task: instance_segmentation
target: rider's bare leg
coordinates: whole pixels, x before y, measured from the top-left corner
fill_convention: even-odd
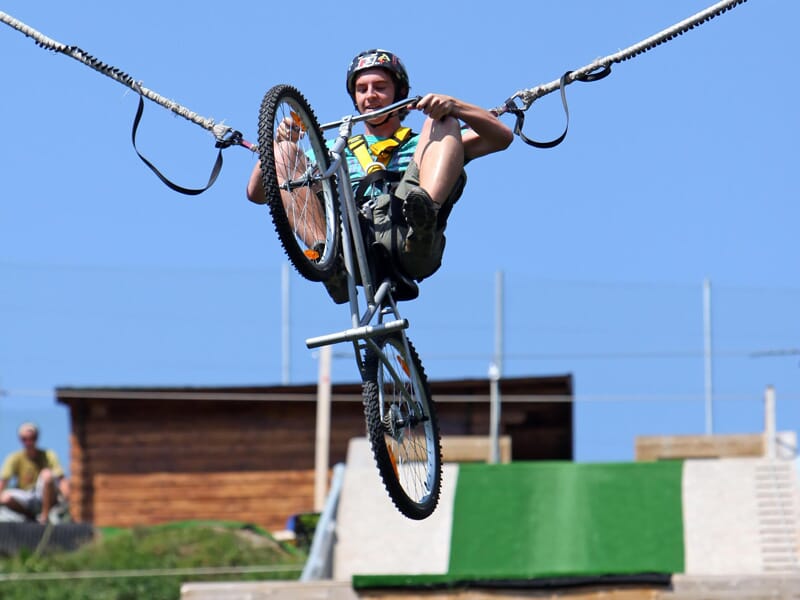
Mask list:
[[[306,187],[300,187],[291,192],[281,191],[284,208],[291,227],[309,248],[313,248],[316,243],[325,241],[326,237],[325,221],[323,209],[313,190]],[[307,167],[306,157],[292,141],[277,141],[274,145],[274,152],[276,173],[279,184],[283,184],[288,180],[299,177],[304,173]],[[256,204],[265,204],[267,200],[262,181],[261,166],[258,162],[252,171],[247,188],[247,197]]]
[[[308,248],[313,248],[316,243],[324,242],[326,238],[325,220],[322,206],[313,190],[308,187],[300,187],[291,192],[282,190],[281,195],[287,217],[292,228],[303,241]],[[290,179],[298,178],[306,171],[307,163],[305,155],[299,151],[298,146],[290,141],[275,142],[274,151],[277,178],[280,185]]]
[[[424,124],[414,157],[415,162],[419,168],[419,188],[410,190],[403,203],[402,209],[405,220],[408,225],[404,246],[406,253],[427,254],[431,251],[436,229],[439,225],[438,213],[452,192],[463,170],[464,154],[459,121],[452,117],[446,117],[440,120],[427,119]]]
[[[458,120],[452,117],[446,117],[441,120],[426,119],[420,134],[420,138],[414,157],[420,172],[419,178],[421,187],[429,194],[434,203],[440,206],[446,201],[457,181],[462,171],[464,163],[464,154],[460,131],[460,124]]]

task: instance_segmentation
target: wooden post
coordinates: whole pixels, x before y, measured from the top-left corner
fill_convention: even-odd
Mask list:
[[[765,402],[765,429],[764,427],[765,456],[770,459],[775,459],[777,454],[776,449],[776,424],[775,401],[775,390],[772,385],[768,385],[765,390],[764,398]]]
[[[318,512],[322,510],[326,497],[329,460],[330,418],[331,388],[331,373],[332,351],[331,346],[322,346],[319,351],[319,369],[317,395],[316,433],[315,452],[315,475],[314,498],[314,510]]]

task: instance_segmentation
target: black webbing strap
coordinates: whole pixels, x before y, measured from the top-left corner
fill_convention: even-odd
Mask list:
[[[161,181],[174,191],[188,195],[197,195],[209,189],[215,182],[221,170],[223,164],[222,149],[237,142],[233,139],[222,142],[218,141],[215,146],[220,149],[210,175],[208,182],[205,187],[198,189],[185,188],[174,183],[169,180],[147,159],[139,152],[136,143],[136,135],[143,112],[144,108],[144,100],[142,94],[139,97],[139,103],[132,129],[132,141],[134,149],[139,157],[156,175]]]
[[[565,128],[561,135],[554,139],[549,141],[542,142],[531,139],[524,135],[522,131],[524,123],[524,111],[520,107],[516,105],[513,98],[508,99],[505,104],[508,111],[516,116],[516,122],[514,128],[514,133],[520,137],[526,144],[539,148],[545,149],[554,147],[561,143],[565,138],[567,134],[569,125],[569,110],[567,102],[565,89],[567,84],[567,79],[573,72],[568,70],[560,79],[560,95],[566,118]],[[612,71],[610,65],[598,67],[597,71],[574,77],[574,81],[589,82],[596,81],[605,77]]]
[[[402,173],[382,169],[373,172],[367,175],[359,182],[354,195],[357,204],[360,205],[368,199],[367,194],[370,187],[375,186],[379,186],[398,182],[402,177]],[[387,191],[382,189],[382,192]]]

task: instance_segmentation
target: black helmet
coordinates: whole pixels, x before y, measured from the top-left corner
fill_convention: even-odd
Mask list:
[[[353,58],[347,71],[346,85],[348,93],[355,103],[355,80],[358,73],[364,70],[374,68],[383,68],[390,72],[396,84],[396,95],[394,100],[398,101],[408,97],[410,87],[408,74],[401,60],[394,53],[381,49],[370,49],[359,54]]]

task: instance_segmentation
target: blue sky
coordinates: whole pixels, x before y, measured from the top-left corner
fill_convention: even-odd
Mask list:
[[[505,375],[573,374],[576,390],[576,455],[579,460],[630,460],[636,434],[704,432],[702,280],[711,280],[716,432],[758,431],[764,424],[760,399],[767,383],[777,387],[779,429],[797,429],[800,422],[797,225],[800,221],[795,63],[798,3],[752,0],[655,50],[619,65],[601,82],[568,86],[572,120],[566,142],[553,150],[535,150],[516,140],[508,150],[470,164],[468,187],[450,222],[445,264],[406,308],[413,340],[432,379],[485,376],[494,346],[494,281],[497,270],[505,276]],[[3,143],[0,152],[0,455],[16,448],[15,426],[30,417],[43,426],[43,442],[68,460],[68,417],[52,396],[57,386],[107,386],[272,384],[281,382],[281,271],[285,263],[266,209],[246,202],[243,189],[255,158],[242,148],[227,149],[222,174],[214,188],[199,197],[183,197],[163,186],[137,158],[129,141],[137,97],[124,87],[65,56],[42,50],[12,28],[1,26]],[[64,44],[75,45],[132,75],[147,87],[205,116],[225,121],[255,142],[259,102],[271,85],[292,83],[306,95],[322,121],[335,120],[352,109],[343,88],[346,65],[357,51],[376,46],[390,48],[405,59],[414,93],[442,92],[493,108],[519,89],[533,87],[640,40],[707,7],[695,0],[518,2],[496,10],[452,10],[452,3],[407,1],[395,9],[352,3],[305,3],[303,10],[270,3],[35,3],[8,0],[2,10]],[[210,133],[147,102],[138,145],[170,178],[188,187],[204,184],[216,153]],[[343,327],[347,310],[329,302],[322,288],[291,275],[291,382],[313,382],[318,366],[304,339]],[[538,100],[527,113],[526,134],[542,139],[557,136],[564,124],[557,93]],[[358,374],[346,356],[334,362],[334,380],[354,381]]]

